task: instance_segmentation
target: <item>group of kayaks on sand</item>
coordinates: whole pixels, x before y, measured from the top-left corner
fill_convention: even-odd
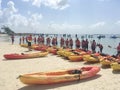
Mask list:
[[[50,47],[45,45],[41,45],[33,44],[31,47],[32,49],[40,51],[46,51],[55,55],[58,55],[68,59],[71,61],[81,61],[83,60],[87,62],[92,62],[92,63],[96,62],[100,62],[103,66],[110,66],[111,63],[116,62],[119,64],[120,60],[120,56],[119,55],[117,56],[112,56],[107,54],[101,53],[92,53],[92,52],[88,50],[89,51],[86,51],[82,49],[75,49],[65,48],[61,48],[54,46]],[[20,45],[23,47],[27,47],[27,45],[25,44]]]
[[[38,57],[45,56],[49,53],[47,52],[54,54],[54,55],[58,55],[65,58],[69,59],[71,61],[81,61],[83,60],[87,62],[93,62],[91,63],[99,62],[104,66],[112,66],[110,67],[114,70],[120,70],[120,63],[119,65],[120,57],[120,51],[118,51],[117,56],[111,56],[107,54],[103,54],[102,51],[100,53],[96,53],[95,48],[96,50],[96,46],[100,46],[102,44],[97,45],[94,39],[91,45],[91,47],[92,51],[89,51],[87,47],[87,46],[89,43],[87,40],[85,42],[81,49],[80,50],[80,45],[81,45],[80,41],[77,37],[75,43],[76,44],[76,48],[74,49],[72,49],[72,44],[73,42],[71,37],[71,39],[67,41],[67,38],[65,41],[61,36],[60,45],[62,47],[57,47],[57,38],[54,38],[51,42],[51,40],[46,42],[46,46],[44,43],[44,41],[41,41],[37,43],[33,44],[32,45],[32,40],[34,40],[32,37],[32,35],[28,35],[30,36],[27,36],[26,40],[28,44],[24,44],[20,43],[20,44],[22,47],[26,47],[30,50],[32,49],[40,51],[43,51],[41,52],[26,54],[6,54],[3,56],[7,59],[16,59],[30,58],[34,58]],[[95,76],[100,70],[100,67],[94,66],[85,66],[85,67],[69,69],[64,70],[60,70],[45,72],[34,73],[21,75],[18,77],[22,83],[27,84],[50,84],[66,82],[73,81],[78,80],[76,81],[83,79]],[[119,46],[118,45],[117,50],[120,50],[120,43]],[[48,36],[47,40],[49,38]],[[65,43],[68,42],[67,44]],[[52,42],[52,47],[51,45]],[[43,36],[42,38],[44,38]],[[64,40],[64,44],[63,42]],[[87,41],[87,45],[86,44]],[[7,58],[6,57],[7,55]]]

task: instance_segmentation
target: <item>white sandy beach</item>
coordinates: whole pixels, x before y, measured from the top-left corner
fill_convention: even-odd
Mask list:
[[[47,57],[30,59],[11,60],[5,60],[3,56],[4,54],[13,53],[22,53],[28,50],[25,48],[23,48],[16,44],[12,45],[9,43],[1,42],[0,47],[0,90],[119,90],[120,88],[120,72],[113,72],[111,68],[101,68],[101,70],[95,77],[83,80],[71,82],[64,83],[51,85],[42,85],[28,86],[21,83],[17,77],[22,74],[24,74],[36,72],[40,72],[54,70],[65,69],[79,67],[92,65],[101,66],[100,64],[84,64],[84,62],[70,62],[54,55],[50,55],[50,53]],[[34,52],[33,50],[32,52]]]

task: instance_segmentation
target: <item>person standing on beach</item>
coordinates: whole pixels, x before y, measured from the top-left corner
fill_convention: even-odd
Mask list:
[[[85,50],[88,51],[88,46],[89,42],[87,38],[85,41]]]
[[[50,46],[51,39],[49,38],[51,37],[47,37],[46,40],[46,45],[49,46]]]
[[[64,47],[64,43],[65,41],[63,37],[61,37],[60,42],[60,47]]]
[[[21,36],[19,39],[19,43],[21,46]]]
[[[27,38],[28,46],[28,50],[31,51],[31,47],[32,39],[32,35],[29,35]]]
[[[69,42],[68,37],[65,42],[66,46],[66,48],[69,48]]]
[[[119,45],[117,47],[117,55],[115,56],[119,56],[120,54],[120,42]]]
[[[12,44],[14,44],[14,35],[12,35],[11,38]]]
[[[34,44],[36,44],[36,36],[34,36]]]
[[[82,43],[82,50],[85,50],[85,40],[83,38]]]
[[[73,41],[71,37],[69,41],[70,43],[70,47],[72,50],[73,46]]]
[[[41,44],[44,45],[44,36],[42,36],[41,39]]]
[[[92,53],[96,53],[96,43],[94,39],[91,45]]]
[[[38,36],[37,41],[37,42],[40,47],[40,38],[41,40],[40,36]]]
[[[77,38],[75,41],[76,49],[79,49],[80,47],[80,40]]]

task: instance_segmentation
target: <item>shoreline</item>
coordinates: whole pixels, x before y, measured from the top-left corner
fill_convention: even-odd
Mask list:
[[[95,64],[85,64],[84,61],[80,62],[70,62],[54,55],[49,54],[47,57],[39,58],[28,59],[12,60],[5,60],[3,56],[4,54],[15,53],[21,53],[26,51],[28,49],[21,47],[17,44],[12,45],[11,43],[5,42],[1,42],[0,47],[0,68],[1,68],[0,71],[1,72],[0,77],[0,86],[1,90],[69,90],[86,90],[90,89],[91,90],[117,90],[120,88],[119,81],[120,83],[119,76],[120,72],[113,72],[111,68],[101,68],[101,70],[95,77],[83,80],[71,82],[63,83],[59,84],[47,85],[28,86],[23,84],[17,79],[16,79],[19,75],[24,74],[38,72],[50,71],[55,70],[60,70],[64,69],[75,68],[85,66],[97,66],[101,67],[101,65],[99,63]],[[35,52],[37,51],[33,51],[31,52]]]

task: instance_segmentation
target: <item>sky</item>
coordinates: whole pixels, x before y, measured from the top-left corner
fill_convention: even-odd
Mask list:
[[[10,27],[14,32],[19,33],[45,33],[62,34],[66,33],[71,34],[120,34],[120,0],[0,0],[0,28],[4,25]]]

